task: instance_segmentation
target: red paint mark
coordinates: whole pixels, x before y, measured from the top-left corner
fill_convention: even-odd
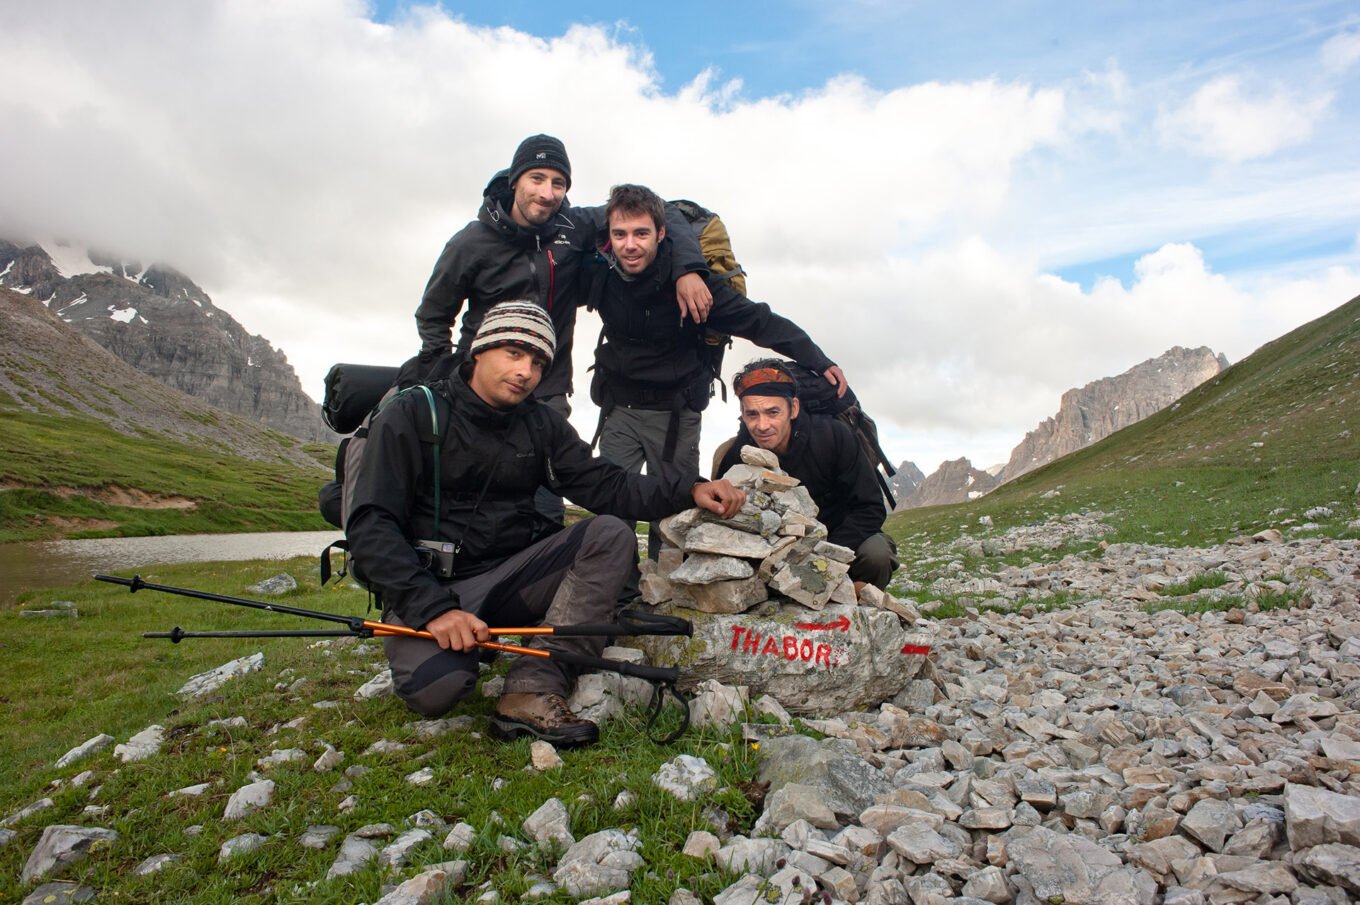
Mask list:
[[[829,669],[844,664],[845,651],[828,644],[815,642],[812,638],[802,638],[792,635],[765,635],[744,626],[734,625],[732,629],[732,640],[730,649],[755,656],[773,656],[793,662],[803,662]]]
[[[817,623],[795,623],[794,627],[805,630],[838,630],[843,632],[848,631],[851,623],[847,616],[843,615],[836,620],[830,623],[821,624]]]
[[[905,655],[919,655],[924,656],[929,654],[931,649],[928,645],[909,644],[904,645],[900,652]]]

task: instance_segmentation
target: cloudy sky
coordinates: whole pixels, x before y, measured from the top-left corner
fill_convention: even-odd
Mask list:
[[[1121,372],[1174,346],[1208,346],[1233,360],[1360,293],[1360,12],[1353,2],[1003,2],[814,2],[545,5],[527,2],[366,3],[353,0],[52,1],[6,5],[0,37],[0,236],[74,241],[180,267],[248,328],[282,348],[315,398],[331,362],[400,363],[418,347],[412,314],[443,242],[475,214],[482,186],[525,135],[544,131],[563,138],[573,159],[573,202],[600,203],[613,182],[640,182],[720,211],[750,276],[750,293],[803,325],[844,369],[884,432],[888,453],[931,471],[943,460],[966,456],[981,468],[1004,461],[1028,429],[1055,412],[1063,390]],[[705,418],[705,457],[735,423],[735,405],[716,403]],[[577,373],[587,365],[597,326],[584,318]],[[574,421],[588,436],[596,413],[578,393]],[[729,371],[755,353],[739,346],[729,357]]]

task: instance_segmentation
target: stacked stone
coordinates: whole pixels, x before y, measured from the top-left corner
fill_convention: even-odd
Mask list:
[[[858,595],[848,575],[855,551],[829,542],[826,527],[817,520],[818,509],[805,487],[780,469],[774,453],[749,446],[742,449],[742,462],[722,476],[747,492],[746,505],[731,519],[721,519],[703,509],[690,509],[659,522],[665,544],[656,562],[645,564],[641,588],[644,602],[690,619],[695,625],[694,642],[650,638],[637,641],[658,662],[679,662],[691,687],[709,679],[748,687],[751,694],[769,693],[795,714],[827,714],[878,703],[897,694],[920,668],[929,649],[929,638],[910,630],[918,615],[910,605],[867,585]]]
[[[643,584],[644,599],[653,604],[668,600],[708,613],[743,613],[774,594],[819,611],[832,602],[853,605],[858,601],[847,573],[855,551],[826,541],[827,528],[815,519],[819,509],[802,483],[780,470],[777,457],[770,451],[748,446],[742,449],[742,462],[722,476],[747,492],[747,504],[730,520],[720,520],[704,509],[690,509],[661,521],[660,529],[667,544],[654,568],[650,568]]]

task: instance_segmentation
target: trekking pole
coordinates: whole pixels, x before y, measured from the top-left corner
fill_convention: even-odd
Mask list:
[[[438,641],[430,632],[349,616],[148,582],[135,575],[132,579],[96,574],[96,580],[129,587],[131,593],[146,589],[198,599],[339,623],[347,627],[340,630],[248,630],[189,632],[176,625],[170,632],[146,632],[144,638],[167,638],[176,644],[187,638],[345,637],[402,637]],[[492,641],[474,642],[478,647],[518,655],[552,659],[584,669],[604,670],[645,680],[654,686],[646,724],[648,732],[659,715],[667,690],[682,706],[683,718],[680,730],[663,739],[653,739],[659,743],[672,741],[685,731],[689,722],[688,704],[675,687],[681,675],[678,667],[661,667],[558,651],[551,651]],[[618,623],[558,626],[506,627],[487,628],[492,635],[626,636],[631,635],[692,636],[692,624],[678,617],[633,610],[623,610]]]
[[[428,632],[366,619],[358,616],[348,616],[196,590],[147,582],[137,576],[130,579],[96,574],[95,580],[127,586],[133,594],[143,588],[198,599],[225,603],[274,612],[340,623],[347,626],[348,630],[328,633],[339,636],[353,634],[365,637],[378,636],[402,636],[435,640]],[[623,610],[617,623],[585,624],[563,626],[487,627],[491,635],[515,635],[604,636],[613,637],[639,635],[671,636],[676,635],[692,636],[692,623],[678,617],[632,610]],[[244,635],[226,635],[218,633],[187,633],[180,630],[179,637],[245,637],[298,636],[273,633]],[[494,646],[496,642],[478,642],[493,649],[514,648],[513,644]],[[172,633],[150,633],[147,637],[170,637]]]

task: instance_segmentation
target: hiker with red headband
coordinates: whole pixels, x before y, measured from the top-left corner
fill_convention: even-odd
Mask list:
[[[719,448],[718,476],[740,461],[741,448],[749,444],[775,453],[782,469],[805,486],[819,509],[818,519],[827,527],[829,541],[856,551],[849,575],[858,590],[866,583],[885,589],[898,565],[895,542],[881,530],[888,512],[872,466],[849,427],[834,417],[801,411],[796,378],[779,359],[763,359],[751,363],[732,380],[740,405],[741,427],[737,436]]]

